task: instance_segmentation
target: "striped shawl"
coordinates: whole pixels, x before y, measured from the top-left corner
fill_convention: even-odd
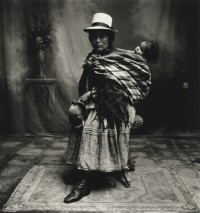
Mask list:
[[[149,91],[150,86],[151,82],[151,75],[146,60],[142,57],[133,53],[133,51],[118,49],[116,49],[108,55],[98,56],[92,53],[89,54],[83,66],[84,69],[89,69],[95,77],[96,84],[99,84],[98,97],[98,105],[102,115],[103,110],[105,113],[111,112],[113,119],[120,121],[125,120],[127,111],[127,104],[135,105],[137,103],[141,100],[145,98]],[[100,85],[99,82],[104,82]],[[110,117],[107,114],[106,117]],[[104,107],[104,110],[101,108]]]

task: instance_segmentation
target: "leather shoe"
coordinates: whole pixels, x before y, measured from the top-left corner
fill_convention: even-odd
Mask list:
[[[72,190],[64,199],[64,203],[70,203],[75,202],[80,200],[85,196],[89,195],[91,190],[89,186],[89,185],[86,180],[82,180],[81,182],[76,184]]]

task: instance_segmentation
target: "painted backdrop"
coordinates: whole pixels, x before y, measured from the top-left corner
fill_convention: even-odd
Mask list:
[[[145,121],[144,126],[141,130],[145,133],[150,132],[157,132],[198,131],[200,122],[199,115],[199,53],[200,37],[199,27],[200,19],[199,14],[200,2],[196,0],[93,0],[0,0],[0,7],[0,129],[0,133],[66,133],[70,128],[68,120],[68,108],[72,100],[78,99],[77,91],[78,83],[82,71],[81,65],[91,48],[87,34],[83,32],[83,28],[90,26],[92,17],[95,12],[105,12],[112,15],[114,28],[118,30],[115,41],[115,46],[120,48],[133,49],[140,42],[145,39],[154,39],[159,42],[161,53],[159,63],[151,67],[153,86],[148,97],[138,108],[138,113],[142,115]],[[50,78],[55,78],[57,82],[55,87],[54,102],[48,109],[38,109],[35,103],[27,98],[25,81],[34,71],[27,53],[26,32],[33,27],[33,21],[35,17],[47,24],[52,23],[53,30],[51,34],[53,42],[51,49],[47,50],[45,57],[44,72]]]

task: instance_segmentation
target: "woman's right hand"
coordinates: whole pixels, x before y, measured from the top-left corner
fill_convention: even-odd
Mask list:
[[[89,101],[90,95],[91,95],[91,91],[89,91],[87,92],[80,97],[80,101],[81,101],[85,103],[88,101]]]

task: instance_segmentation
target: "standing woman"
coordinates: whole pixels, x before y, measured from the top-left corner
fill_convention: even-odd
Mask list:
[[[74,105],[78,105],[84,114],[84,125],[74,125],[79,128],[73,127],[69,141],[68,149],[65,155],[65,160],[68,165],[74,165],[79,172],[80,176],[80,180],[74,187],[70,193],[65,197],[64,202],[69,203],[77,201],[90,193],[90,183],[89,179],[92,172],[100,172],[107,173],[119,171],[125,174],[128,168],[129,137],[131,127],[134,121],[136,112],[135,107],[136,103],[144,98],[148,94],[150,82],[150,74],[146,60],[139,56],[134,56],[134,52],[113,48],[113,42],[117,31],[112,28],[112,17],[104,13],[96,13],[93,18],[92,26],[83,30],[89,34],[89,40],[93,48],[92,52],[89,53],[83,65],[83,72],[79,84],[79,102],[74,102]]]

